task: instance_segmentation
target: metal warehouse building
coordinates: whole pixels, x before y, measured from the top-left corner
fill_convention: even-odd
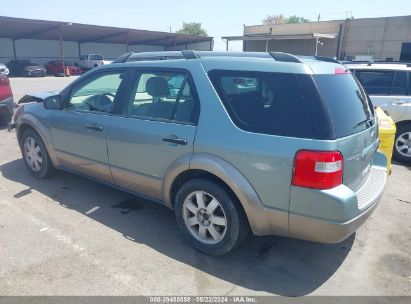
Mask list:
[[[243,41],[243,51],[277,51],[303,55],[320,55],[334,57],[344,60],[371,58],[375,60],[396,60],[411,61],[411,16],[353,19],[315,22],[298,24],[290,24],[268,25],[244,26],[244,36],[222,37],[228,42],[238,40]]]
[[[176,50],[188,49],[197,50],[213,50],[213,38],[209,37],[194,36],[163,32],[134,29],[110,27],[63,22],[4,17],[0,16],[0,63],[4,63],[12,59],[31,59],[37,63],[42,64],[48,61],[60,59],[63,55],[67,61],[77,61],[83,54],[96,53],[103,55],[106,60],[112,60],[125,53],[130,52]]]

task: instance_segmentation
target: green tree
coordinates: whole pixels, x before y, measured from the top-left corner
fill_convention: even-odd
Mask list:
[[[285,19],[284,15],[280,14],[281,15],[269,15],[264,19],[262,21],[263,24],[273,24],[271,25],[282,24],[287,23],[286,18]]]
[[[178,34],[192,35],[199,36],[208,36],[207,32],[202,27],[202,23],[190,22],[183,22],[183,28],[177,31]]]
[[[273,25],[281,24],[290,23],[288,24],[295,23],[305,23],[310,22],[310,20],[303,17],[301,17],[294,15],[287,18],[283,15],[281,14],[277,15],[269,15],[264,19],[262,21],[263,24],[268,25],[266,24]]]
[[[303,17],[299,17],[299,16],[294,15],[292,16],[291,16],[286,19],[287,23],[306,23],[310,22],[310,20]]]

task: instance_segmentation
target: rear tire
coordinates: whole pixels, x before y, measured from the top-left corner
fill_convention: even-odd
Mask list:
[[[216,183],[205,179],[194,179],[187,182],[181,186],[176,195],[175,208],[176,219],[180,230],[185,238],[193,247],[202,252],[212,256],[222,255],[230,251],[239,245],[247,236],[249,232],[248,222],[245,214],[238,202],[229,195],[225,189]]]
[[[411,163],[411,122],[408,122],[404,124],[400,124],[397,128],[395,139],[393,155],[393,158],[398,161],[406,163]]]
[[[52,163],[46,148],[42,140],[38,134],[32,129],[28,129],[23,132],[21,139],[21,146],[23,159],[25,163],[31,174],[37,178],[45,178],[50,176],[56,171]]]

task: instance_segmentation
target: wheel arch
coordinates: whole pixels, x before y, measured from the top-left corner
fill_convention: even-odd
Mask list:
[[[411,120],[402,120],[400,121],[399,121],[395,123],[397,128],[404,125],[411,124]]]
[[[261,235],[265,231],[266,225],[264,214],[264,208],[259,197],[249,181],[232,165],[226,161],[216,156],[205,153],[200,153],[191,155],[191,160],[187,155],[185,158],[186,164],[181,160],[178,161],[179,165],[172,166],[166,174],[164,179],[163,188],[163,195],[165,203],[169,208],[174,209],[174,202],[176,193],[179,187],[185,182],[193,178],[204,178],[215,182],[223,186],[244,211],[250,227],[254,234]]]
[[[17,138],[20,148],[22,147],[21,139],[22,135],[25,130],[30,129],[34,130],[40,137],[46,147],[47,151],[52,162],[53,166],[58,167],[58,161],[56,157],[54,149],[52,145],[51,138],[51,134],[49,130],[45,127],[41,125],[39,121],[33,116],[23,117],[22,116],[22,120],[18,125],[16,129],[17,134]]]

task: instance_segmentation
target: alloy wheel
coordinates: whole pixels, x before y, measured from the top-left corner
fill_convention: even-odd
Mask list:
[[[209,244],[215,244],[221,241],[224,237],[227,230],[227,218],[223,209],[219,201],[215,197],[208,193],[203,191],[195,191],[187,196],[183,204],[183,209],[182,209],[184,221],[187,228],[194,237],[201,242]]]
[[[411,132],[406,132],[404,133],[399,135],[396,140],[395,145],[395,147],[398,153],[401,155],[405,157],[411,157]]]
[[[33,137],[27,137],[24,142],[24,153],[25,159],[30,168],[34,171],[37,172],[41,170],[43,161],[40,147]]]

